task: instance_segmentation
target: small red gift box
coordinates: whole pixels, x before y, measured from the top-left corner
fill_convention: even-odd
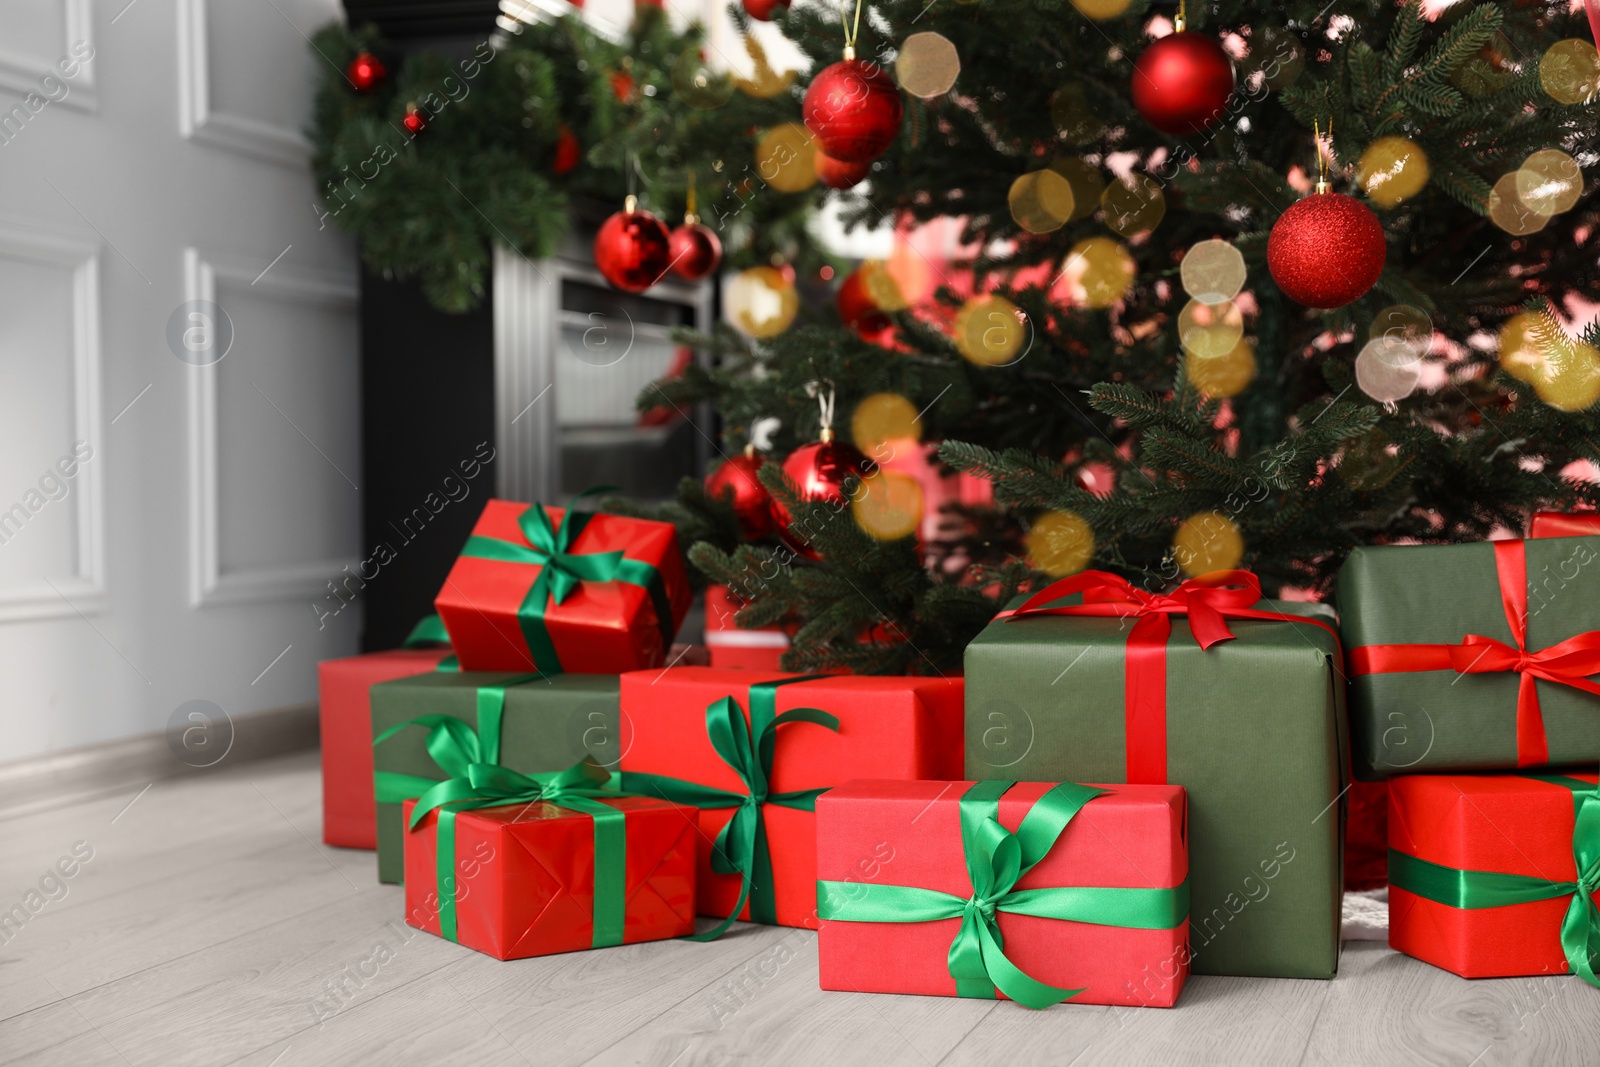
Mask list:
[[[438,851],[440,811],[431,811],[405,836],[406,923],[504,960],[684,936],[694,933],[695,811],[652,798],[620,797],[597,802],[621,815],[625,844],[608,859],[603,858],[594,815],[543,801],[513,803],[454,814],[454,861],[442,886]],[[408,826],[418,800],[403,805]],[[604,885],[608,861],[613,884]]]
[[[786,926],[816,927],[816,836],[813,809],[817,793],[854,777],[950,779],[958,776],[963,764],[963,684],[960,678],[820,676],[709,668],[679,667],[625,674],[621,678],[623,789],[700,807],[698,912]]]
[[[714,585],[707,587],[705,594],[705,645],[710,655],[710,666],[721,668],[773,671],[779,670],[781,656],[790,646],[790,635],[780,628],[742,629],[735,626],[734,617],[741,604],[730,595],[726,586]]]
[[[1532,517],[1528,537],[1533,538],[1545,538],[1600,535],[1600,512],[1563,513],[1559,512],[1538,512]]]
[[[369,690],[375,684],[435,670],[450,653],[449,648],[408,648],[320,662],[318,667],[323,807],[323,837],[327,845],[371,850],[376,848],[376,806],[374,792],[374,762]]]
[[[1390,778],[1389,910],[1391,947],[1464,977],[1505,977],[1567,972],[1578,958],[1578,972],[1596,981],[1581,961],[1600,952],[1600,906],[1594,898],[1600,887],[1600,802],[1594,773],[1413,776]],[[1580,878],[1588,891],[1578,892]]]
[[[1166,785],[1089,786],[1041,783],[861,780],[829,790],[817,803],[820,984],[829,990],[983,997],[1002,995],[1036,1008],[1070,997],[1075,1003],[1171,1007],[1189,974],[1186,796],[1183,787]]]
[[[434,601],[464,670],[611,673],[660,665],[689,607],[691,595],[674,528],[666,523],[491,499]]]

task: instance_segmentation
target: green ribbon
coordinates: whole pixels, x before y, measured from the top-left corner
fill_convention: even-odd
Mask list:
[[[474,762],[461,775],[436,783],[418,798],[407,825],[414,832],[428,813],[438,810],[435,865],[441,936],[459,942],[457,923],[456,835],[455,822],[458,812],[518,804],[546,803],[593,817],[594,849],[593,947],[617,946],[623,942],[626,904],[626,814],[600,801],[625,795],[608,787],[612,776],[589,756],[560,773],[525,775],[495,764]]]
[[[442,619],[438,614],[431,614],[421,619],[413,628],[402,643],[401,647],[405,649],[424,648],[439,645],[450,646],[450,640]],[[460,670],[458,658],[452,654],[443,658],[436,666],[435,670],[441,672],[456,672]]]
[[[1574,810],[1573,852],[1577,879],[1574,883],[1509,873],[1458,869],[1436,864],[1391,848],[1388,854],[1389,884],[1423,898],[1458,909],[1495,908],[1564,897],[1572,897],[1561,924],[1560,942],[1571,971],[1590,984],[1600,987],[1595,965],[1600,961],[1600,908],[1593,898],[1600,889],[1600,788],[1596,784],[1557,775],[1520,775],[1573,790]]]
[[[624,772],[623,787],[633,792],[653,794],[674,802],[706,809],[737,809],[716,837],[710,860],[714,873],[741,875],[739,898],[728,916],[711,930],[688,938],[697,941],[712,941],[728,929],[749,901],[752,921],[771,925],[777,922],[772,866],[764,819],[765,804],[814,812],[816,799],[827,787],[779,793],[769,791],[778,727],[790,723],[812,723],[837,731],[840,723],[835,715],[813,708],[800,708],[776,714],[777,687],[826,677],[812,674],[749,686],[750,715],[748,723],[740,704],[730,695],[707,706],[706,729],[714,750],[745,784],[746,792],[728,791],[677,778],[637,772]]]
[[[1173,888],[1051,887],[1017,890],[1015,884],[1046,856],[1080,809],[1106,791],[1070,782],[1056,784],[1033,805],[1014,834],[998,818],[999,800],[1014,782],[993,780],[974,783],[959,801],[964,856],[973,895],[966,898],[923,887],[836,881],[818,881],[818,915],[823,920],[861,922],[928,922],[960,917],[961,923],[946,960],[960,997],[995,1000],[997,990],[1028,1008],[1041,1009],[1079,995],[1085,989],[1062,989],[1033,979],[1008,959],[997,920],[1001,912],[1136,929],[1173,929],[1190,913],[1188,880]]]
[[[627,558],[623,551],[580,553],[569,550],[593,516],[586,512],[579,512],[572,506],[585,497],[614,488],[602,485],[577,494],[566,508],[559,526],[553,525],[542,503],[533,503],[517,520],[527,544],[474,534],[469,537],[461,556],[536,566],[541,569],[518,610],[519,625],[534,663],[547,671],[562,669],[545,621],[549,603],[562,604],[582,582],[618,581],[644,588],[652,601],[665,648],[670,646],[675,635],[672,606],[659,571],[647,562]]]

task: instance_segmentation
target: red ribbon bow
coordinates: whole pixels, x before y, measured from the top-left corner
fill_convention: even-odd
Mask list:
[[[1527,647],[1528,598],[1524,541],[1516,540],[1493,541],[1498,581],[1504,612],[1514,645],[1487,636],[1468,634],[1457,644],[1390,644],[1363,646],[1350,650],[1351,674],[1366,674],[1453,670],[1459,674],[1502,673],[1514,672],[1520,675],[1516,726],[1518,767],[1548,764],[1548,745],[1536,683],[1539,678],[1600,696],[1600,685],[1588,679],[1600,671],[1600,630],[1579,634],[1545,649],[1530,652]]]
[[[1051,615],[1136,618],[1126,644],[1125,673],[1125,724],[1126,778],[1129,783],[1158,784],[1167,783],[1167,685],[1166,652],[1173,615],[1186,615],[1192,635],[1203,650],[1235,637],[1228,625],[1228,619],[1260,619],[1318,625],[1338,638],[1334,629],[1318,619],[1252,608],[1262,598],[1259,578],[1249,571],[1228,569],[1188,580],[1169,593],[1153,593],[1140,589],[1118,575],[1090,570],[1053,583],[1014,609],[1002,612],[997,618],[1012,621],[1021,618]],[[1055,601],[1073,593],[1082,593],[1081,604],[1051,605]]]

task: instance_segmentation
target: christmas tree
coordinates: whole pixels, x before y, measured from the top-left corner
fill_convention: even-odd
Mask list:
[[[1185,9],[1118,0],[949,4],[888,0],[866,6],[853,46],[861,61],[899,79],[905,118],[865,184],[842,195],[850,223],[959,218],[975,293],[949,285],[910,308],[876,275],[867,289],[895,327],[888,341],[841,321],[755,338],[730,328],[702,341],[718,359],[640,398],[642,403],[710,401],[724,417],[724,454],[736,457],[761,419],[779,419],[769,452],[779,459],[819,438],[817,383],[833,390],[842,435],[863,402],[892,393],[945,464],[990,479],[1002,515],[951,515],[961,552],[875,535],[768,463],[759,477],[792,521],[788,531],[729,544],[728,525],[690,551],[700,569],[747,600],[739,624],[802,623],[786,664],[882,672],[957,668],[962,646],[1028,578],[1098,566],[1156,591],[1187,575],[1239,566],[1255,570],[1268,591],[1326,592],[1345,553],[1361,543],[1479,541],[1499,529],[1521,530],[1531,509],[1597,503],[1600,493],[1578,468],[1599,459],[1600,335],[1573,324],[1600,295],[1596,198],[1579,169],[1597,158],[1592,106],[1600,71],[1582,14],[1568,7],[1508,2],[1437,4],[1294,0],[1271,8],[1231,0]],[[795,7],[778,24],[821,71],[844,55],[855,5]],[[673,513],[709,532],[714,509],[703,488],[688,486]],[[971,566],[928,566],[929,550]],[[871,475],[848,498],[874,492]]]

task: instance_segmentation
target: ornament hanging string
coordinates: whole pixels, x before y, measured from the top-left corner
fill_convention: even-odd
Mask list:
[[[1178,11],[1174,19],[1174,33],[1181,33],[1185,31],[1186,23],[1186,11],[1185,0],[1179,0]]]
[[[1320,194],[1326,193],[1331,189],[1331,185],[1327,179],[1328,171],[1328,159],[1332,149],[1332,132],[1333,120],[1330,114],[1329,128],[1327,138],[1327,146],[1325,147],[1318,120],[1314,117],[1314,135],[1316,143],[1318,170],[1318,180],[1315,187],[1315,192]]]
[[[862,0],[856,0],[854,14],[853,25],[846,13],[849,0],[842,0],[840,7],[841,22],[844,28],[845,42],[843,53],[843,58],[847,61],[853,61],[857,55],[855,47],[858,36],[862,5]]]
[[[819,401],[819,422],[820,428],[819,439],[825,443],[831,441],[834,435],[833,429],[835,405],[835,388],[831,380],[825,379],[808,383],[806,389],[808,395]]]

